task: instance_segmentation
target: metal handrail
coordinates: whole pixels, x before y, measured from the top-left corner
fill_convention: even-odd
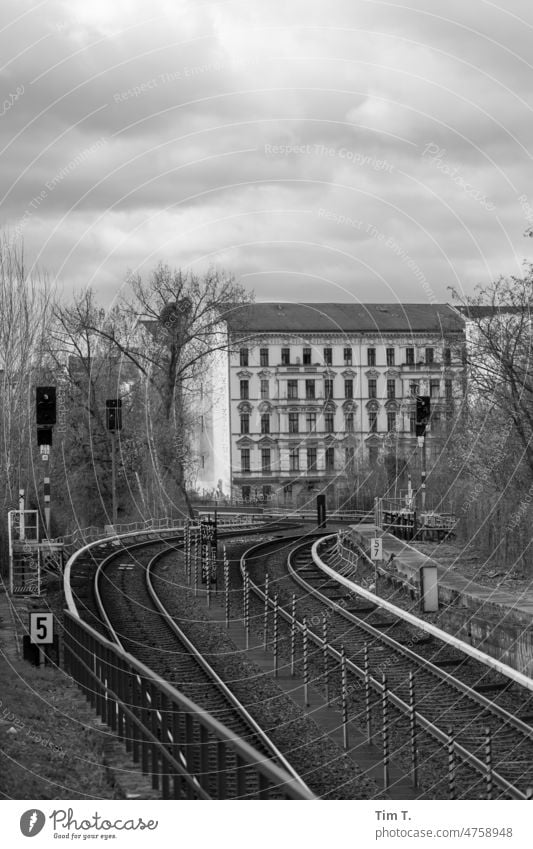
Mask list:
[[[511,679],[521,686],[533,692],[533,680],[504,663],[484,653],[449,633],[378,596],[347,578],[322,561],[318,553],[318,546],[337,539],[337,534],[332,534],[324,537],[313,545],[312,554],[314,563],[327,575],[336,580],[348,589],[390,612],[421,630],[426,632],[449,644],[461,652],[486,665],[491,667],[501,674]],[[361,554],[374,569],[374,563],[361,548]],[[533,735],[531,727],[524,724],[524,730]],[[514,719],[519,722],[515,716]]]
[[[448,735],[435,725],[422,714],[415,711],[416,723],[439,742],[446,745],[448,741]],[[486,771],[486,764],[466,749],[455,740],[454,746],[456,754],[484,775]],[[494,781],[511,796],[516,799],[530,798],[493,769],[492,773]],[[341,659],[341,654],[306,626],[307,638],[323,651],[325,647],[329,655],[340,663]],[[315,596],[319,598],[347,618],[357,621],[350,613],[314,588],[306,584],[303,580],[299,579],[299,583]],[[388,697],[393,705],[406,715],[411,715],[411,707],[392,691],[388,690]],[[346,659],[346,667],[361,679],[365,679],[365,671],[350,659]],[[250,557],[252,552],[263,548],[265,544],[259,544],[248,549],[241,558],[241,573],[244,573],[246,558]],[[266,594],[249,578],[250,589],[263,601],[266,601]],[[370,684],[378,693],[383,694],[384,684],[369,675],[368,679]],[[278,615],[288,623],[292,623],[292,618],[281,605],[277,607]],[[313,549],[326,539],[330,539],[337,535],[331,535],[317,540],[313,545]],[[303,633],[303,623],[296,619],[295,624],[299,631]],[[339,574],[326,567],[332,574],[336,578]],[[273,604],[269,597],[268,602],[270,608]],[[381,640],[384,635],[376,632]],[[288,555],[290,560],[295,550]]]
[[[316,798],[302,781],[283,768],[265,758],[257,751],[128,653],[99,634],[79,616],[70,584],[72,568],[79,556],[91,548],[111,542],[115,535],[88,543],[70,557],[64,572],[64,588],[67,605],[64,634],[65,665],[102,717],[125,740],[128,751],[132,748],[134,761],[138,761],[141,749],[143,772],[147,773],[149,754],[152,762],[152,783],[157,790],[161,781],[163,798],[182,796],[189,798],[227,798],[226,761],[229,752],[235,759],[236,785],[241,792],[238,798],[250,798],[257,795],[261,798],[310,799]],[[255,770],[258,793],[246,795],[243,774],[246,769]],[[131,532],[120,535],[120,539],[142,536],[149,537],[162,533],[160,529]],[[207,773],[207,751],[209,744],[214,747],[217,765],[215,770]],[[184,714],[186,724],[185,735],[178,725]],[[170,795],[169,778],[174,780],[174,792]],[[146,693],[142,686],[143,680],[150,682]],[[165,535],[174,530],[182,532],[182,528],[168,528]],[[200,763],[200,769],[192,768],[195,763]],[[200,744],[194,742],[199,733]],[[170,772],[163,772],[164,765]]]
[[[314,799],[313,794],[283,769],[260,755],[256,750],[131,655],[115,645],[69,611],[65,611],[65,667],[82,688],[103,720],[111,726],[133,751],[134,760],[142,760],[143,772],[147,773],[150,759],[153,787],[161,790],[163,798],[228,798],[226,782],[226,762],[229,754],[236,758],[237,773],[248,768],[257,779],[257,792],[245,793],[243,773],[237,776],[237,798],[254,798]],[[208,748],[216,757],[216,767],[208,768]],[[175,787],[170,791],[171,779]]]

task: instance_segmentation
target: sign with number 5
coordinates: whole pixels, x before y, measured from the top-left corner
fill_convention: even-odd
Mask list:
[[[44,645],[49,644],[53,644],[54,630],[53,613],[48,613],[31,612],[30,615],[30,642],[33,644],[39,644]]]

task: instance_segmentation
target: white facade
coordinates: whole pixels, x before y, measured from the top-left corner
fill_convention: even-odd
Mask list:
[[[389,454],[409,459],[418,444],[416,432],[417,396],[429,397],[431,417],[424,441],[428,457],[442,445],[450,416],[462,395],[463,369],[456,342],[462,337],[455,326],[448,335],[431,327],[427,331],[407,329],[403,331],[330,330],[306,332],[298,328],[280,331],[257,330],[252,321],[247,332],[233,330],[231,351],[218,356],[211,370],[212,388],[207,390],[201,445],[203,468],[199,470],[198,489],[212,492],[222,479],[224,494],[246,500],[265,499],[282,505],[303,503],[318,491],[346,494],[359,470],[371,467]],[[256,304],[253,317],[262,316],[262,304]],[[293,307],[290,318],[298,322],[298,307]],[[428,315],[435,325],[434,313]]]

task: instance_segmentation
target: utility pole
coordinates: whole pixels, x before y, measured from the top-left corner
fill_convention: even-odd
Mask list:
[[[48,464],[52,443],[53,427],[56,423],[56,386],[39,387],[36,390],[36,407],[37,441],[40,450],[42,461],[47,464],[43,469],[44,473],[44,508],[46,535],[49,540],[51,534],[51,499],[50,478],[48,474]]]
[[[118,506],[117,501],[116,472],[116,431],[122,429],[122,401],[119,399],[110,399],[106,401],[106,420],[107,428],[111,434],[112,473],[112,522],[114,529],[117,523]]]

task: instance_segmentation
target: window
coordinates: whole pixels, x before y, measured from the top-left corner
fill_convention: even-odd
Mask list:
[[[367,348],[367,365],[370,366],[375,366],[376,362],[376,349],[374,348]]]
[[[445,382],[445,398],[447,402],[452,401],[453,396],[452,391],[452,380],[450,379],[446,379]]]
[[[324,364],[330,366],[332,365],[332,349],[331,347],[327,347],[323,349],[323,354]]]
[[[270,434],[270,413],[265,413],[261,415],[261,434]]]
[[[348,432],[354,432],[354,414],[351,412],[346,414],[345,419],[345,431]]]
[[[345,466],[347,471],[353,473],[355,465],[355,448],[352,446],[345,448]]]
[[[289,467],[290,471],[295,472],[299,471],[299,449],[300,448],[296,447],[289,450]]]
[[[281,364],[284,365],[289,365],[290,363],[290,348],[282,348],[281,351]]]
[[[269,363],[269,349],[267,348],[261,348],[260,351],[260,366],[263,367],[268,367]]]
[[[387,431],[390,433],[396,431],[396,412],[387,412]]]
[[[260,384],[260,393],[261,399],[268,399],[269,397],[269,380],[267,379],[261,379]]]
[[[410,382],[409,385],[409,393],[411,397],[415,397],[420,394],[419,393],[419,386],[418,382]]]
[[[272,495],[272,489],[271,485],[263,485],[262,488],[262,493],[263,501],[268,501],[271,499]]]
[[[248,413],[240,414],[240,434],[249,434],[249,423],[250,417]]]
[[[333,379],[327,378],[324,382],[324,394],[325,400],[329,400],[333,398],[333,387],[334,383]]]
[[[334,412],[327,412],[324,416],[324,421],[325,431],[328,433],[334,433]]]
[[[296,411],[292,413],[289,413],[288,419],[289,429],[289,433],[299,433],[299,415]]]
[[[271,472],[271,450],[268,448],[262,448],[261,451],[261,464],[262,474]]]
[[[333,472],[335,468],[335,451],[334,447],[328,447],[325,452],[325,468],[326,472]]]
[[[242,495],[242,499],[245,503],[250,501],[251,491],[251,487],[249,486],[243,486],[241,490]]]
[[[445,366],[447,366],[451,365],[451,348],[447,347],[443,349],[443,362]]]
[[[246,448],[241,450],[241,472],[246,473],[250,472],[250,448]]]
[[[312,412],[308,412],[306,415],[306,428],[307,432],[311,432],[316,430],[316,413]]]
[[[290,400],[298,400],[298,380],[289,380],[287,383],[287,398]]]
[[[396,395],[396,383],[395,379],[387,379],[387,400],[391,400],[395,399]]]
[[[368,380],[368,397],[371,398],[377,398],[377,380],[372,378]]]
[[[306,400],[315,400],[315,380],[306,380],[305,382]]]
[[[248,353],[248,349],[246,348],[241,348],[240,351],[240,366],[243,367],[247,367],[249,363]]]
[[[386,363],[388,367],[394,366],[395,364],[395,350],[396,349],[388,347],[390,348],[386,348]]]
[[[416,433],[416,412],[410,412],[409,415],[409,430],[411,435],[415,435]]]
[[[345,379],[344,384],[344,394],[346,399],[353,399],[353,379]]]
[[[440,379],[430,379],[430,398],[438,398],[440,393]]]
[[[377,411],[369,411],[368,415],[369,419],[369,432],[373,433],[377,433]]]
[[[290,501],[292,498],[293,492],[293,488],[292,484],[286,484],[283,489],[284,497],[284,499]]]
[[[425,363],[428,364],[432,364],[434,361],[434,349],[435,348],[429,347],[425,349]]]
[[[303,348],[303,365],[311,365],[311,348],[307,347]]]
[[[347,346],[344,350],[343,354],[344,364],[347,366],[352,365],[352,348],[348,347]]]
[[[369,462],[371,466],[375,466],[377,464],[378,458],[378,454],[379,450],[377,447],[373,446],[369,446],[368,450],[369,456]]]
[[[406,365],[414,365],[414,348],[412,347],[408,347],[405,352],[406,356]]]
[[[317,471],[317,448],[307,448],[307,471]]]
[[[249,381],[245,379],[240,380],[240,398],[243,400],[247,400],[249,397]]]

